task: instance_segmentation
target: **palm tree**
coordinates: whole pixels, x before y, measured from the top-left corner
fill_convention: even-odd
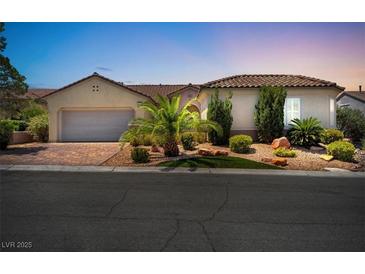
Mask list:
[[[222,129],[220,125],[212,121],[200,119],[199,113],[195,112],[190,112],[188,109],[194,99],[190,101],[180,109],[179,107],[181,98],[179,95],[175,96],[170,99],[164,96],[158,95],[157,98],[156,103],[149,101],[140,104],[139,108],[143,109],[150,114],[151,118],[138,118],[132,121],[131,128],[122,135],[122,141],[127,142],[134,137],[149,134],[153,137],[158,137],[162,139],[164,154],[167,156],[175,156],[179,155],[178,141],[180,136],[183,132],[202,131],[207,131],[210,129],[216,130],[218,134],[222,134]]]

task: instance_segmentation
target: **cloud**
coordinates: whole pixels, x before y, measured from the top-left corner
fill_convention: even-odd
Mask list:
[[[95,68],[98,70],[105,71],[112,71],[112,69],[105,67],[99,66]]]

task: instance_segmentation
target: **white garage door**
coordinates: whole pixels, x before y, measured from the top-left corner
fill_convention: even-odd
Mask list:
[[[134,110],[92,110],[88,111],[81,110],[83,111],[62,111],[62,124],[61,141],[117,141],[122,133],[128,129],[128,124],[134,117]]]

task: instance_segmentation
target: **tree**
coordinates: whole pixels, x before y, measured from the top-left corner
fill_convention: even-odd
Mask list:
[[[228,94],[230,95],[223,100],[219,99],[219,91],[217,88],[214,93],[211,97],[208,107],[208,111],[207,116],[208,120],[214,121],[221,126],[223,131],[222,135],[218,135],[216,131],[209,131],[209,140],[215,145],[227,145],[229,141],[230,134],[233,118],[231,113],[232,109],[232,104],[231,100],[232,96],[232,93]]]
[[[258,102],[255,107],[255,111],[254,118],[258,133],[258,137],[261,142],[270,143],[273,139],[281,136],[284,128],[284,108],[285,100],[287,93],[283,87],[278,87],[264,86],[260,88],[260,89]]]
[[[355,141],[359,141],[363,138],[365,138],[365,116],[361,111],[357,109],[353,109],[349,107],[341,107],[337,109],[337,126],[340,130],[344,131],[344,135],[351,138]]]
[[[28,87],[25,82],[26,78],[19,73],[16,68],[11,65],[9,58],[5,57],[2,53],[5,49],[6,45],[6,41],[5,37],[1,36],[0,37],[0,117],[7,118],[11,118],[16,115],[18,111],[21,107],[24,101],[24,100],[20,97],[26,93]],[[4,23],[0,23],[0,36],[4,30]]]
[[[121,138],[122,141],[127,142],[137,136],[149,134],[153,137],[157,136],[159,138],[163,139],[163,145],[165,156],[179,156],[178,140],[180,139],[180,135],[185,132],[202,131],[206,131],[209,129],[213,129],[221,135],[222,129],[217,123],[207,120],[201,120],[198,112],[190,112],[187,108],[191,105],[191,101],[181,108],[179,108],[181,96],[175,96],[170,99],[158,94],[156,103],[149,101],[142,103],[139,107],[150,114],[151,118],[138,118],[132,121],[131,128],[124,133]]]

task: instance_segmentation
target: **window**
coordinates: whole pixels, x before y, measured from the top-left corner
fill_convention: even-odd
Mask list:
[[[336,126],[335,123],[336,112],[335,111],[335,100],[334,98],[330,98],[330,127],[334,127]]]
[[[300,98],[286,98],[284,108],[284,125],[287,126],[291,123],[292,120],[296,118],[300,119],[301,117],[301,105]]]

